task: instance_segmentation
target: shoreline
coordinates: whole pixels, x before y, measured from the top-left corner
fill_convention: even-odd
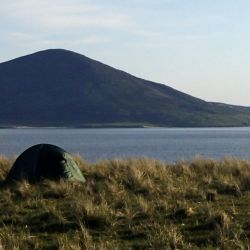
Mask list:
[[[250,126],[196,126],[168,126],[160,126],[136,125],[127,125],[129,126],[118,125],[108,126],[110,125],[105,126],[101,125],[91,125],[87,126],[0,126],[0,129],[116,129],[129,128],[134,129],[138,128],[143,129],[149,129],[153,128],[164,129],[211,129],[230,128],[250,128]]]

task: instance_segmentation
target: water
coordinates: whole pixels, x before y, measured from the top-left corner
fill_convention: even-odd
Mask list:
[[[79,154],[88,161],[96,161],[100,159],[115,158],[138,157],[146,157],[159,159],[169,162],[173,162],[185,159],[189,160],[198,155],[207,158],[221,159],[225,157],[230,156],[247,159],[250,159],[250,128],[174,128],[120,129],[59,129],[37,128],[31,129],[0,129],[0,153],[9,156],[21,154],[27,148],[38,143],[51,143],[59,146],[74,154]]]

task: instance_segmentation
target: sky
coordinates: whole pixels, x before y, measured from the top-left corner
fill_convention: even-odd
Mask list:
[[[63,48],[77,52],[139,77],[164,84],[207,101],[220,102],[232,104],[250,106],[250,0],[125,0],[0,0],[0,62],[2,62],[38,51],[53,48]]]

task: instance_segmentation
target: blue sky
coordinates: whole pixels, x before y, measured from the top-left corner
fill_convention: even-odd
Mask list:
[[[159,0],[155,1],[149,0],[59,0],[0,0],[0,62],[37,51],[50,48],[63,48],[75,51],[140,77],[165,84],[194,96],[210,101],[215,101],[250,106],[250,0]]]

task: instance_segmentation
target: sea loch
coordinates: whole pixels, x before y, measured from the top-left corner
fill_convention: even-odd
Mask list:
[[[79,154],[85,159],[92,162],[103,159],[117,158],[144,157],[159,159],[168,162],[173,162],[181,160],[190,160],[199,155],[205,158],[221,159],[228,156],[244,159],[250,159],[250,127],[243,128],[173,128],[115,129],[68,129],[46,128],[5,129],[0,129],[0,153],[9,156],[18,155],[23,152],[26,148],[38,143],[51,143],[59,146],[74,154]]]

